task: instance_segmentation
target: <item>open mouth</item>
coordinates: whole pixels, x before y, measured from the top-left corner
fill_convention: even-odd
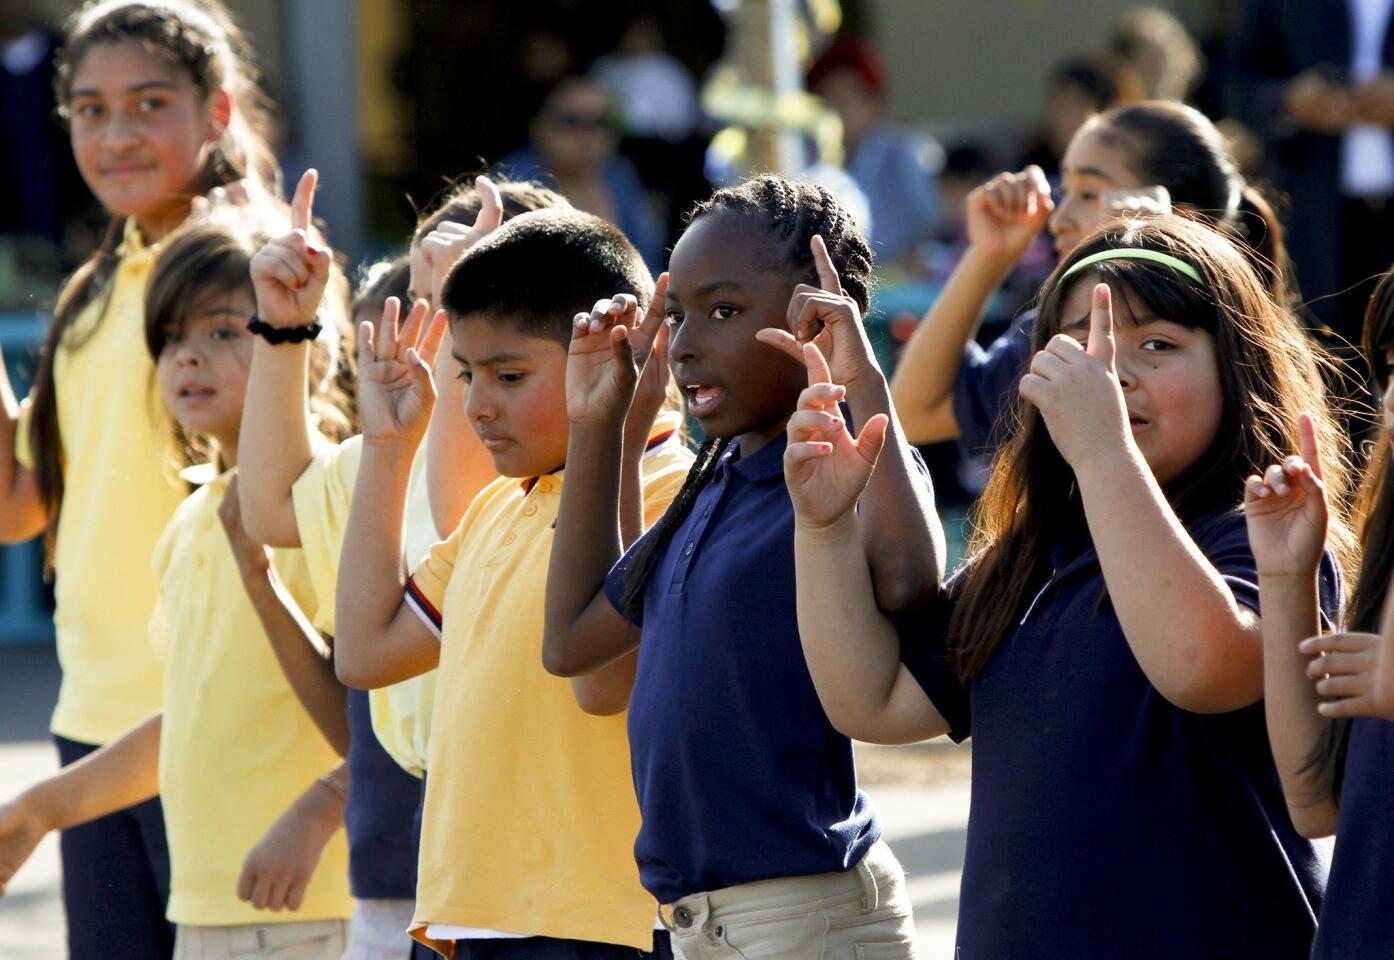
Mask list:
[[[699,418],[710,415],[725,394],[724,388],[700,384],[693,384],[684,387],[684,391],[687,397],[689,413],[694,417]]]
[[[177,395],[181,399],[198,400],[206,399],[214,395],[216,391],[208,387],[190,386],[186,386],[179,389]]]
[[[1129,415],[1129,423],[1131,430],[1135,433],[1148,428],[1151,426],[1150,421],[1144,418],[1133,415]]]

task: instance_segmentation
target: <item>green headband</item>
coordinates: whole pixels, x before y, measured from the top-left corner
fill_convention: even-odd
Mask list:
[[[1060,282],[1085,269],[1100,262],[1119,259],[1149,261],[1169,266],[1204,288],[1205,282],[1200,273],[1192,266],[1179,258],[1155,250],[1142,248],[1115,248],[1098,252],[1080,260],[1061,275]]]

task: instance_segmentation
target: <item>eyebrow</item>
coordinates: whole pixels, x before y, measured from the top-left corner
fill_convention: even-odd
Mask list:
[[[722,280],[702,285],[693,291],[693,297],[700,298],[722,290],[729,290],[735,292],[745,292],[745,288],[740,284],[734,281],[728,280]]]
[[[1139,327],[1157,323],[1163,323],[1184,328],[1184,326],[1176,321],[1146,313],[1137,315],[1129,313],[1122,317],[1115,313],[1115,324],[1121,319],[1125,319],[1129,326]],[[1090,314],[1087,313],[1062,326],[1061,333],[1088,328],[1090,323]]]
[[[452,350],[451,356],[462,365],[484,367],[500,365],[506,363],[523,361],[528,359],[527,354],[515,353],[501,353],[472,362],[462,357],[456,352]]]
[[[1080,167],[1067,167],[1063,168],[1062,173],[1097,178],[1112,183],[1115,179],[1100,168],[1088,166],[1082,166]]]
[[[132,94],[144,92],[151,90],[160,90],[173,92],[179,89],[177,84],[170,81],[160,80],[149,80],[127,87],[123,92],[127,94]],[[89,88],[81,88],[73,91],[71,95],[74,99],[81,97],[102,97],[102,91]]]

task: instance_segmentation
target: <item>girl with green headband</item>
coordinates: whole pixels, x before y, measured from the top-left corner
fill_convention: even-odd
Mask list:
[[[1175,103],[1144,102],[1110,110],[1087,122],[1072,138],[1062,163],[1062,178],[1055,195],[1038,167],[1000,175],[974,191],[967,200],[970,247],[903,352],[892,380],[893,395],[910,439],[919,444],[959,438],[970,453],[991,453],[1006,436],[1001,418],[1027,365],[1035,309],[1014,319],[1009,329],[985,349],[973,341],[979,322],[993,296],[1042,230],[1049,229],[1057,252],[1064,258],[1105,221],[1124,214],[1150,215],[1180,208],[1231,228],[1278,299],[1287,299],[1280,268],[1285,260],[1281,225],[1258,191],[1247,185],[1218,128],[1198,110]]]
[[[784,473],[796,510],[797,603],[805,656],[827,714],[839,730],[858,739],[883,742],[974,736],[973,785],[960,903],[958,948],[962,957],[1307,958],[1323,890],[1323,867],[1288,815],[1264,726],[1262,641],[1256,568],[1242,510],[1246,477],[1298,450],[1297,413],[1305,410],[1328,452],[1325,476],[1335,504],[1344,503],[1346,479],[1341,435],[1326,404],[1316,349],[1270,295],[1243,253],[1219,231],[1181,217],[1163,216],[1106,228],[1070,253],[1044,288],[1030,362],[1011,415],[1013,428],[978,507],[970,558],[926,609],[893,620],[878,612],[859,544],[858,494],[875,467],[875,437],[853,438],[845,428],[791,429]],[[1352,539],[1338,509],[1314,584],[1323,616],[1335,616]]]

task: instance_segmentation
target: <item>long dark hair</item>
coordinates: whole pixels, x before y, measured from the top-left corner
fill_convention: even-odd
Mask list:
[[[1362,558],[1350,601],[1345,629],[1377,634],[1394,564],[1394,471],[1390,471],[1391,445],[1387,431],[1380,429],[1377,437],[1368,447],[1368,460],[1354,509]],[[1391,372],[1385,352],[1394,346],[1394,276],[1387,272],[1374,290],[1365,315],[1363,347],[1379,395],[1388,388]],[[1318,793],[1339,801],[1351,726],[1350,719],[1327,720],[1322,736],[1309,756],[1305,769]],[[1381,397],[1376,396],[1376,407],[1382,406]]]
[[[811,250],[812,236],[822,235],[845,291],[866,313],[875,281],[872,250],[865,236],[831,192],[817,184],[767,174],[718,191],[708,200],[697,205],[688,215],[688,225],[710,214],[721,213],[739,216],[770,240],[766,250],[767,268],[789,273],[791,294],[798,281],[816,285],[818,280]],[[623,572],[623,606],[626,616],[634,620],[642,608],[645,586],[671,538],[691,510],[699,493],[713,478],[722,455],[729,446],[730,439],[708,438],[701,446],[678,494],[629,560]]]
[[[234,105],[228,126],[190,190],[191,197],[239,179],[249,179],[272,194],[279,189],[280,172],[269,145],[270,103],[258,85],[258,75],[243,35],[220,0],[139,2],[107,0],[86,5],[69,20],[66,43],[58,55],[55,85],[60,111],[66,118],[74,74],[90,50],[97,44],[135,42],[187,73],[204,98],[226,89]],[[48,538],[50,547],[61,507],[64,483],[54,370],[55,355],[62,349],[79,350],[102,321],[117,263],[116,253],[124,223],[113,217],[96,252],[74,272],[60,292],[38,360],[33,395],[31,447],[37,485],[48,516]],[[74,324],[87,305],[101,301],[97,321],[78,332]]]
[[[1146,101],[1108,110],[1089,122],[1103,140],[1120,146],[1130,159],[1129,166],[1142,182],[1166,187],[1174,203],[1231,232],[1278,302],[1287,305],[1294,293],[1282,226],[1271,204],[1257,187],[1246,181],[1222,133],[1203,113],[1188,105],[1167,101]]]
[[[1272,299],[1246,257],[1221,233],[1189,218],[1166,216],[1106,225],[1068,255],[1042,288],[1033,346],[1038,351],[1063,327],[1062,307],[1071,289],[1081,283],[1107,282],[1114,291],[1114,303],[1143,305],[1149,312],[1209,333],[1214,338],[1224,407],[1215,439],[1192,467],[1166,485],[1166,496],[1182,522],[1188,524],[1215,510],[1237,508],[1242,501],[1244,478],[1298,450],[1297,413],[1310,411],[1327,456],[1325,475],[1333,510],[1331,547],[1347,568],[1355,550],[1345,519],[1348,470],[1345,437],[1330,414],[1320,373],[1320,352]],[[1072,471],[1051,440],[1040,411],[1017,396],[1013,437],[997,454],[987,488],[975,508],[975,528],[970,548],[974,558],[948,632],[950,659],[961,681],[968,683],[982,671],[1011,632],[1029,597],[1050,576],[1048,550],[1085,527],[1083,508]],[[1062,280],[1072,265],[1095,253],[1124,247],[1166,253],[1196,267],[1204,283],[1194,283],[1169,266],[1145,260],[1110,259]]]

